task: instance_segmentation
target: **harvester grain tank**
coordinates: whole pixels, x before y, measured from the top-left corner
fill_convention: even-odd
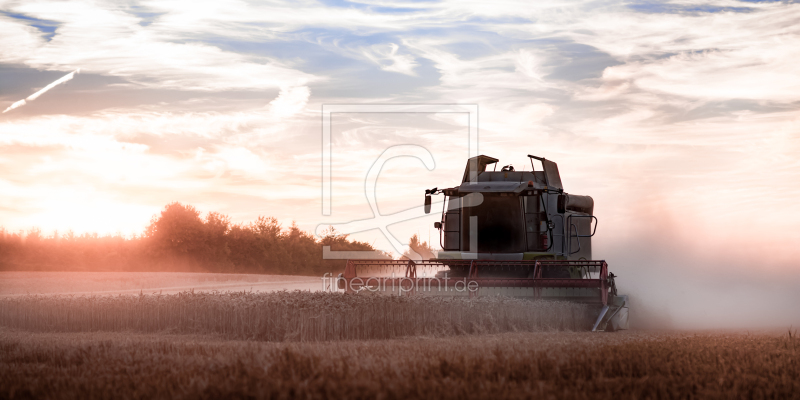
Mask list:
[[[597,317],[591,329],[610,331],[628,328],[628,298],[617,293],[614,278],[604,260],[593,260],[591,241],[596,232],[598,219],[593,213],[594,202],[591,197],[564,192],[557,164],[544,158],[530,155],[531,171],[515,171],[511,165],[496,170],[498,159],[481,155],[468,160],[460,185],[444,189],[433,188],[425,191],[425,212],[431,212],[432,196],[441,195],[445,197],[441,221],[434,224],[440,233],[440,244],[442,248],[435,259],[418,261],[410,260],[348,260],[344,273],[339,276],[338,287],[348,292],[417,295],[477,296],[498,295],[535,299],[580,302],[597,309]],[[492,171],[486,170],[489,165],[495,165]]]

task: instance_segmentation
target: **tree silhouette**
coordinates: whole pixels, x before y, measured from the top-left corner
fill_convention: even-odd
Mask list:
[[[431,259],[436,258],[436,251],[426,242],[422,242],[419,238],[417,234],[413,234],[409,241],[409,248],[414,251],[416,255],[412,254],[408,251],[405,251],[403,255],[404,258],[415,260],[427,260]]]
[[[254,222],[233,224],[229,216],[216,212],[210,212],[203,218],[200,212],[192,206],[176,202],[166,205],[162,211],[153,217],[142,235],[126,238],[120,235],[102,236],[95,234],[76,235],[71,231],[46,237],[37,229],[12,234],[0,228],[0,270],[69,270],[92,271],[193,271],[317,275],[327,272],[342,272],[346,260],[323,260],[322,246],[330,246],[333,251],[375,251],[374,247],[368,243],[349,240],[347,236],[332,230],[319,239],[301,229],[294,223],[285,230],[274,217],[259,216]],[[389,254],[383,254],[383,258],[391,258]]]
[[[193,207],[175,202],[167,205],[158,218],[154,216],[146,230],[145,236],[151,240],[153,251],[158,255],[177,255],[188,254],[198,250],[202,246],[204,226],[203,221],[200,217],[200,212]]]

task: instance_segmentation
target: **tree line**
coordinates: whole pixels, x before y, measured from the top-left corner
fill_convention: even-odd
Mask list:
[[[376,251],[371,244],[353,240],[332,230],[318,239],[294,225],[284,229],[275,218],[262,216],[250,223],[232,224],[228,216],[212,211],[204,217],[194,207],[175,202],[167,205],[161,212],[153,217],[143,234],[128,238],[119,235],[99,236],[95,234],[74,235],[71,231],[64,235],[43,236],[40,230],[34,229],[26,233],[10,233],[0,229],[0,270],[51,271],[162,271],[318,275],[328,272],[339,273],[344,269],[345,260],[323,260],[323,246],[331,246],[332,251]],[[410,244],[421,254],[432,254],[430,247],[415,236]],[[382,253],[384,258],[391,258],[390,254]]]

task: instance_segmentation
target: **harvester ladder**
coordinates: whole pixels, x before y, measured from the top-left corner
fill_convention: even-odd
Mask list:
[[[580,238],[588,238],[593,237],[596,232],[597,228],[598,221],[596,217],[589,215],[570,215],[567,219],[568,231],[568,235],[566,239],[569,255],[575,254],[581,251],[581,245]],[[580,219],[578,218],[590,219],[590,227],[592,219],[595,222],[593,230],[590,234],[580,234],[577,227],[578,226],[573,223],[573,219]],[[577,241],[578,250],[572,251],[572,240],[574,237]],[[574,229],[575,234],[573,237],[572,233]]]
[[[564,216],[560,214],[552,214],[551,217],[555,217],[560,218],[560,223],[558,224],[553,223],[553,228],[549,229],[550,235],[550,246],[548,249],[552,248],[554,253],[559,255],[566,256],[566,243],[568,239],[568,234],[564,233],[565,229],[564,225]],[[562,238],[560,242],[561,248],[560,252],[555,250],[556,237]],[[548,220],[548,225],[549,225],[552,220]],[[561,233],[556,233],[560,230]]]

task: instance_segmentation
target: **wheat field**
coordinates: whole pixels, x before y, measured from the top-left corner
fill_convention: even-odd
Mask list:
[[[296,291],[267,293],[250,292],[153,294],[106,296],[13,296],[0,299],[0,399],[34,398],[53,399],[216,399],[220,398],[315,399],[343,398],[354,399],[494,399],[551,398],[578,399],[797,398],[800,391],[800,344],[794,332],[665,332],[625,331],[614,333],[585,332],[596,310],[575,303],[537,302],[507,298],[445,298],[414,296],[346,295],[337,293]]]
[[[793,335],[770,333],[729,333],[623,332],[608,334],[581,332],[524,332],[443,337],[414,337],[386,340],[322,342],[309,343],[287,342],[238,341],[199,335],[112,333],[34,333],[0,328],[0,398],[163,399],[217,399],[221,398],[310,399],[346,398],[351,399],[521,399],[525,398],[558,399],[772,399],[797,398],[800,391],[800,344]]]
[[[191,334],[213,334],[232,339],[245,339],[265,341],[315,341],[381,339],[426,335],[441,336],[518,331],[565,330],[585,330],[590,327],[597,310],[585,305],[563,302],[531,301],[497,297],[461,298],[446,298],[411,296],[358,296],[326,292],[287,291],[270,293],[237,292],[213,293],[184,292],[173,295],[104,296],[25,296],[0,298],[0,326],[35,332],[161,332]]]

